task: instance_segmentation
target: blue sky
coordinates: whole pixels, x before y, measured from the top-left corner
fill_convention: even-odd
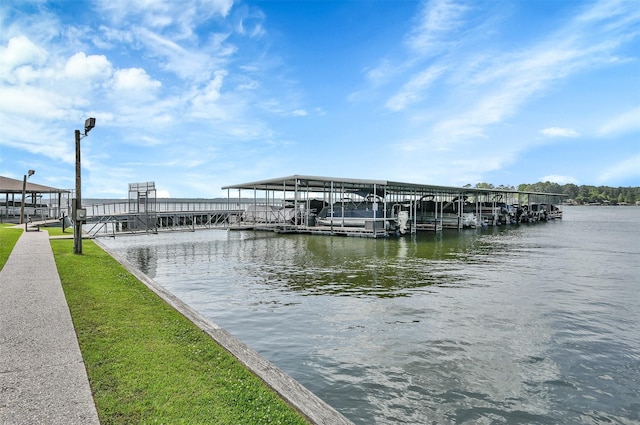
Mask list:
[[[505,186],[541,181],[616,186],[640,186],[640,0],[564,1],[552,0],[508,1],[365,1],[102,0],[82,1],[6,0],[0,3],[0,175],[20,179],[29,168],[37,171],[30,181],[62,188],[75,187],[74,129],[82,129],[86,118],[96,117],[96,127],[82,140],[83,198],[127,197],[128,183],[155,181],[159,197],[213,197],[226,195],[221,186],[296,174],[371,179],[454,186],[484,182]]]

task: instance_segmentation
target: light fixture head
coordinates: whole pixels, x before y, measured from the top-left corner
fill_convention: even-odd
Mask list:
[[[86,136],[88,132],[95,127],[95,118],[87,118],[85,122],[85,134]]]
[[[29,171],[28,169],[28,175],[29,177],[33,175],[34,173],[35,175],[35,170],[30,169]]]

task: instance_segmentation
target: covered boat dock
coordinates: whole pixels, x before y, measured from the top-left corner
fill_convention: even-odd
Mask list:
[[[511,189],[492,189],[428,185],[379,180],[293,175],[284,177],[227,186],[221,189],[226,190],[229,204],[246,204],[245,212],[235,217],[230,217],[230,228],[247,228],[296,233],[312,233],[355,236],[377,237],[425,231],[439,231],[445,228],[461,229],[465,227],[488,226],[560,219],[562,214],[558,206],[566,195],[553,193],[524,192]]]

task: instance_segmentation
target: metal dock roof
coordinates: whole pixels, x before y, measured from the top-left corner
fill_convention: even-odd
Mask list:
[[[418,184],[382,180],[328,177],[300,175],[293,175],[289,176],[226,186],[221,189],[258,190],[289,191],[303,190],[317,192],[321,192],[329,190],[346,190],[369,189],[373,192],[375,186],[376,191],[383,189],[390,193],[407,193],[416,192],[425,193],[430,192],[446,194],[478,194],[501,193],[536,195],[543,195],[564,197],[567,195],[556,193],[546,193],[514,190],[516,189],[496,188],[492,189]]]

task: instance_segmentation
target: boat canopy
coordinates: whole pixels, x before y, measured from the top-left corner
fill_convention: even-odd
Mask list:
[[[566,195],[562,194],[521,191],[503,188],[494,189],[432,185],[399,182],[386,180],[364,179],[344,178],[298,175],[283,177],[232,185],[222,187],[223,190],[238,189],[236,190],[299,192],[308,192],[323,193],[330,192],[353,193],[368,195],[373,194],[383,197],[393,194],[403,196],[418,195],[422,196],[431,195],[460,196],[481,195],[487,199],[504,199],[503,196],[533,195],[551,199],[553,203],[559,203]]]

